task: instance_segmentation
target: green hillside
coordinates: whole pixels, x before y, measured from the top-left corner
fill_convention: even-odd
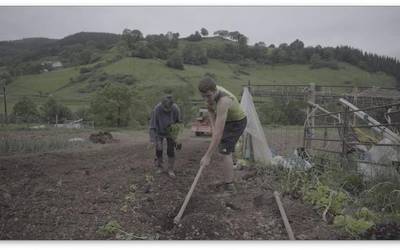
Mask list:
[[[365,86],[396,87],[396,78],[383,72],[371,73],[349,63],[339,62],[337,70],[326,67],[315,69],[310,69],[310,64],[291,64],[285,63],[261,64],[249,59],[243,64],[208,58],[208,63],[200,65],[184,65],[184,70],[173,69],[166,66],[166,60],[156,58],[146,59],[135,57],[131,57],[122,41],[117,42],[117,36],[92,33],[79,33],[56,42],[60,44],[66,43],[68,46],[83,39],[94,41],[96,37],[102,35],[102,42],[112,47],[106,48],[98,47],[95,54],[98,58],[90,64],[69,67],[44,73],[18,76],[7,88],[8,94],[8,108],[10,113],[14,104],[25,95],[33,99],[36,103],[41,104],[50,96],[54,97],[59,101],[74,110],[89,104],[92,94],[107,84],[125,84],[140,91],[142,90],[156,101],[163,88],[177,88],[188,85],[195,87],[200,78],[207,73],[215,77],[221,85],[231,90],[237,95],[241,92],[242,86],[250,81],[253,84],[307,84],[311,82],[322,85]],[[175,50],[182,52],[187,45],[198,45],[204,48],[223,48],[225,44],[234,45],[233,41],[218,37],[204,38],[200,41],[192,42],[181,38]],[[266,48],[268,55],[274,49]],[[0,102],[0,110],[4,109],[3,102]],[[198,98],[197,94],[192,98]],[[59,60],[63,59],[59,55]]]
[[[214,74],[221,85],[227,87],[237,94],[241,92],[241,86],[249,81],[253,84],[306,84],[312,82],[321,85],[346,85],[394,87],[396,82],[394,78],[383,73],[369,73],[349,64],[341,63],[342,69],[338,70],[326,69],[327,68],[310,70],[308,65],[277,65],[273,66],[261,65],[255,65],[243,67],[236,64],[224,63],[218,60],[209,60],[209,64],[199,66],[185,65],[185,70],[178,70],[165,67],[165,60],[153,59],[144,59],[127,57],[100,68],[96,72],[104,72],[111,75],[116,74],[132,75],[137,81],[137,86],[155,86],[159,87],[176,86],[187,83],[195,86],[199,79],[206,73]],[[90,84],[86,81],[73,84],[69,83],[70,79],[79,76],[79,67],[73,67],[35,75],[28,75],[17,78],[8,88],[9,103],[10,107],[21,97],[25,95],[33,97],[39,104],[49,93],[73,109],[89,101],[90,93],[80,93],[79,89]]]

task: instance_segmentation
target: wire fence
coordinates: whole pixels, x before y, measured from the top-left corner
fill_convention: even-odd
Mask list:
[[[355,166],[363,174],[368,177],[385,176],[398,176],[400,173],[400,160],[399,156],[400,148],[400,137],[397,133],[400,123],[397,117],[397,113],[392,110],[400,110],[400,102],[377,106],[359,108],[346,99],[342,98],[338,100],[339,107],[339,111],[331,112],[314,103],[309,102],[309,111],[304,128],[304,134],[303,147],[312,155],[317,155],[322,152],[330,155],[334,154],[336,156],[325,157],[325,160],[339,160],[341,165],[345,167]],[[381,114],[378,118],[369,114]]]
[[[362,87],[306,84],[301,85],[295,84],[280,85],[276,84],[250,84],[244,85],[250,89],[256,106],[269,101],[273,98],[283,100],[282,104],[296,100],[306,104],[304,125],[286,126],[278,124],[270,124],[265,127],[265,134],[272,151],[277,154],[284,156],[292,154],[295,149],[301,148],[324,164],[328,161],[339,161],[342,165],[355,166],[362,169],[365,174],[373,175],[390,170],[392,174],[398,174],[400,162],[398,158],[400,147],[400,138],[397,134],[400,130],[400,92],[394,88]]]

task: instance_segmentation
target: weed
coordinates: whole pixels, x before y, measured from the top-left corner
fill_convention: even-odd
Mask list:
[[[111,220],[106,224],[105,225],[100,227],[96,232],[99,236],[104,237],[110,237],[114,236],[116,239],[123,240],[131,240],[140,239],[144,240],[149,239],[158,239],[158,234],[154,237],[144,236],[138,236],[128,232],[124,231],[119,223],[115,220]]]
[[[99,235],[103,237],[109,237],[116,234],[116,233],[122,229],[121,225],[115,220],[111,220],[106,224],[100,227],[96,232]]]

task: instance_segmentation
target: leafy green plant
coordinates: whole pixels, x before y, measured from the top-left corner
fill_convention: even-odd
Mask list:
[[[356,166],[351,165],[341,166],[335,158],[331,158],[327,161],[316,162],[316,157],[313,157],[313,168],[306,170],[295,168],[287,168],[280,166],[269,166],[269,175],[273,174],[280,183],[282,192],[296,198],[302,197],[303,201],[313,205],[322,215],[322,218],[328,223],[332,222],[339,228],[343,230],[353,237],[359,238],[375,224],[382,223],[400,221],[400,185],[399,181],[393,178],[379,179],[372,181],[365,181],[357,171]]]
[[[96,232],[98,234],[103,237],[109,237],[116,234],[116,233],[122,229],[121,225],[115,220],[111,220],[106,224],[100,227]]]
[[[364,188],[364,184],[362,178],[363,177],[358,174],[350,174],[345,177],[344,182],[343,188],[351,193],[355,194],[359,194],[363,189]]]
[[[376,221],[378,218],[377,214],[371,211],[367,208],[366,207],[362,207],[362,208],[358,210],[355,214],[355,218],[359,219],[363,219],[369,221]]]
[[[133,193],[135,193],[137,189],[137,186],[133,184],[132,183],[129,187],[129,191]]]
[[[120,211],[124,212],[124,213],[128,212],[128,204],[124,204],[120,209]]]
[[[375,224],[371,221],[370,221],[360,218],[362,219],[356,219],[348,215],[339,215],[335,217],[334,221],[334,225],[339,228],[346,231],[346,232],[355,237],[363,233],[368,229],[372,227]]]
[[[151,175],[147,174],[146,173],[145,178],[146,183],[151,184],[154,182],[154,177]]]
[[[384,181],[386,182],[381,182],[364,191],[360,193],[360,197],[361,201],[364,206],[370,207],[378,211],[384,211],[394,213],[400,213],[400,191],[397,189],[400,185],[399,183],[388,181]]]
[[[317,183],[314,187],[309,188],[304,194],[304,200],[309,202],[314,205],[318,208],[323,208],[335,215],[342,214],[343,207],[348,199],[347,195],[345,193],[332,190],[327,186],[321,183]]]
[[[126,195],[125,196],[125,200],[128,202],[134,202],[136,198],[136,196],[134,192],[130,192]]]

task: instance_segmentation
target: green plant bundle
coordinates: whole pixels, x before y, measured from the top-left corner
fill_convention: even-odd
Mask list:
[[[177,140],[180,133],[182,133],[183,129],[183,124],[179,123],[174,123],[176,124],[171,124],[167,129],[167,133],[169,138],[173,139],[175,141]]]
[[[336,216],[334,220],[334,224],[335,226],[344,230],[353,236],[357,236],[363,233],[375,224],[371,221],[370,221],[363,219],[356,219],[348,215],[338,215],[340,216]]]

